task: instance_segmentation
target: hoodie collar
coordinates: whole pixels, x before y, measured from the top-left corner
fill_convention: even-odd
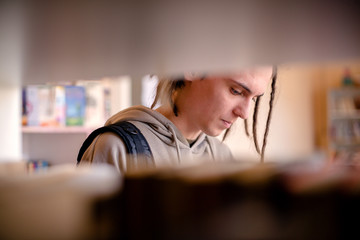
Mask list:
[[[106,121],[105,125],[109,125],[121,121],[135,121],[145,123],[150,126],[153,130],[154,134],[160,138],[165,143],[176,147],[179,162],[181,162],[181,148],[190,148],[189,144],[187,140],[182,134],[178,128],[168,119],[160,113],[152,109],[140,105],[131,107],[119,112],[111,117]],[[202,132],[191,148],[197,150],[203,142],[207,141],[207,136]]]

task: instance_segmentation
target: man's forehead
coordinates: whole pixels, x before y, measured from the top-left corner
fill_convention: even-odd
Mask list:
[[[273,68],[271,67],[257,67],[255,68],[243,69],[226,73],[211,74],[207,76],[211,77],[227,79],[239,80],[241,79],[245,81],[246,80],[259,79],[270,80],[273,73]]]
[[[256,67],[258,68],[253,68],[242,70],[241,69],[238,73],[234,73],[233,75],[234,77],[238,76],[241,77],[245,77],[256,78],[257,77],[270,79],[273,71],[273,68],[271,67]]]

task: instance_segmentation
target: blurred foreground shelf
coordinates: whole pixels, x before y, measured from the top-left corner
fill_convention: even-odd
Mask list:
[[[358,222],[354,221],[360,214],[360,165],[348,165],[341,163],[328,164],[324,161],[304,161],[285,164],[268,163],[264,164],[252,164],[241,162],[204,163],[193,166],[157,169],[120,175],[112,168],[108,166],[93,165],[89,168],[77,167],[72,166],[49,168],[47,172],[39,174],[27,174],[22,164],[18,165],[17,172],[9,171],[9,166],[0,165],[5,170],[0,173],[0,202],[3,208],[0,212],[0,239],[167,239],[208,239],[212,240],[235,239],[359,239]]]
[[[119,195],[105,201],[100,201],[96,206],[99,226],[109,230],[108,235],[100,238],[111,239],[219,239],[359,239],[360,235],[356,221],[352,221],[360,215],[360,208],[358,203],[360,199],[360,167],[347,165],[328,165],[305,161],[301,163],[279,164],[247,165],[243,163],[230,163],[208,164],[181,169],[156,171],[144,174],[130,174],[125,176],[123,188]]]

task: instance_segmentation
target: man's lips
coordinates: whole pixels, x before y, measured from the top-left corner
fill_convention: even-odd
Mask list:
[[[232,124],[232,122],[224,120],[222,120],[224,124],[224,125],[226,128],[230,128]]]

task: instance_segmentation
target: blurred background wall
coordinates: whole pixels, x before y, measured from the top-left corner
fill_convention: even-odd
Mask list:
[[[144,2],[124,1],[0,1],[0,48],[2,53],[0,57],[0,111],[1,115],[0,160],[18,160],[23,158],[21,124],[21,89],[22,85],[83,79],[99,79],[106,77],[130,76],[132,80],[132,104],[141,104],[141,78],[147,74],[176,75],[185,71],[222,72],[260,64],[279,64],[279,81],[267,152],[270,159],[286,160],[311,155],[317,151],[327,152],[326,97],[327,89],[339,85],[345,67],[349,67],[355,72],[359,72],[360,40],[360,30],[357,25],[360,17],[356,1],[329,2],[325,1],[303,1],[298,3],[285,1],[238,1],[234,2],[214,1],[199,1],[185,4],[178,1],[148,1]],[[242,158],[258,159],[250,141],[235,133],[230,136],[228,143],[236,155]],[[244,133],[240,120],[236,132]],[[264,122],[265,111],[261,113],[260,123]],[[262,102],[266,110],[266,99]]]

